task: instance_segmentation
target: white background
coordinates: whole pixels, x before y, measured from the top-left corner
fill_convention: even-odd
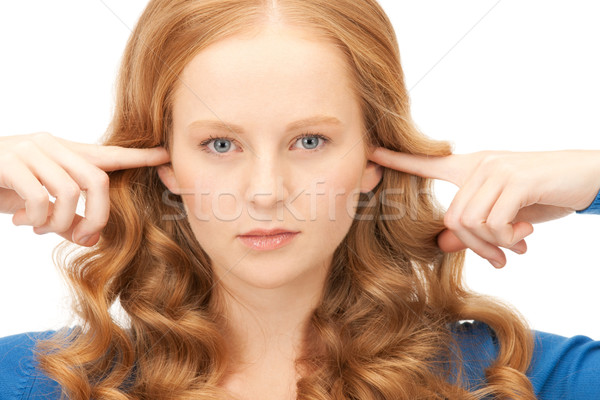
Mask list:
[[[522,151],[573,149],[600,149],[600,90],[599,13],[597,1],[436,0],[405,1],[387,0],[381,2],[396,28],[407,85],[411,92],[413,117],[423,132],[432,137],[452,141],[458,154],[487,149]],[[0,2],[0,136],[45,131],[74,141],[96,143],[110,121],[117,68],[129,33],[147,1],[93,0]],[[600,340],[600,319],[596,310],[600,304],[598,247],[600,243],[600,216],[574,214],[560,220],[534,225],[535,231],[527,240],[529,252],[519,256],[506,249],[508,265],[499,271],[468,250],[466,277],[471,289],[508,300],[525,315],[533,328],[568,336],[583,334]],[[0,301],[1,305],[0,336],[27,331],[58,329],[68,319],[68,294],[51,260],[52,248],[63,239],[53,234],[37,236],[30,227],[14,227],[10,215],[0,215]],[[458,188],[436,180],[436,191],[446,208]]]

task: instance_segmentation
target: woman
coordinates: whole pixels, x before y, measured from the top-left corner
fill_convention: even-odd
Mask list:
[[[76,297],[76,310],[82,323],[79,328],[41,334],[38,343],[24,334],[2,340],[3,368],[14,374],[5,382],[4,393],[58,398],[60,390],[71,399],[104,398],[391,398],[480,398],[486,395],[517,398],[558,398],[579,389],[578,398],[593,396],[599,343],[579,338],[575,341],[531,331],[511,309],[464,289],[460,280],[465,246],[491,261],[505,262],[499,246],[522,252],[533,223],[598,208],[600,158],[595,151],[532,153],[485,152],[452,156],[449,144],[428,139],[412,124],[394,35],[387,17],[375,2],[150,1],[129,41],[120,71],[116,112],[103,147],[74,143],[45,134],[2,138],[2,211],[14,213],[13,222],[36,226],[36,233],[51,231],[89,249],[64,262],[64,269]],[[437,218],[440,206],[428,195],[432,178],[448,180],[462,187],[443,219]],[[125,324],[114,320],[108,309],[117,301],[130,318]],[[74,213],[79,190],[87,190],[86,217]],[[582,360],[577,375],[565,370],[573,356]],[[49,204],[42,184],[57,200]]]

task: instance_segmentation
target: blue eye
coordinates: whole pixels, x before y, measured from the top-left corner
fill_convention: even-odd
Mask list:
[[[302,135],[296,140],[300,140],[305,149],[310,150],[317,148],[320,139],[324,144],[329,142],[329,139],[322,135],[318,134],[308,133],[306,133]]]
[[[216,139],[214,142],[214,147],[217,152],[222,153],[227,152],[231,147],[231,141],[230,141],[226,139]]]
[[[232,147],[237,148],[234,139],[227,137],[216,137],[210,136],[209,139],[203,141],[198,145],[203,151],[217,156],[221,156],[229,152]],[[309,133],[305,133],[295,139],[295,143],[300,142],[305,150],[318,150],[319,144],[319,139],[323,144],[319,147],[322,147],[331,140],[321,134]]]
[[[216,153],[216,155],[228,153],[227,152],[231,149],[232,145],[235,147],[233,143],[233,139],[225,137],[216,137],[210,136],[210,138],[200,143],[199,146],[205,151],[209,153]],[[209,145],[213,142],[213,146]]]

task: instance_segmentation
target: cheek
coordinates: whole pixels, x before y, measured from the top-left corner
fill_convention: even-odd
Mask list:
[[[184,202],[190,223],[193,225],[204,222],[215,221],[221,221],[223,222],[236,220],[240,217],[244,203],[244,199],[240,197],[239,192],[230,180],[219,177],[214,174],[200,173],[188,173],[181,176],[181,182],[186,189],[182,197]]]
[[[340,230],[345,235],[351,224],[354,217],[360,189],[360,179],[361,169],[354,167],[340,169],[334,169],[328,174],[326,183],[321,191],[327,194],[320,196],[316,206],[319,210],[320,216],[319,217],[323,222],[325,219],[329,222],[328,227],[324,227],[329,233],[339,235]]]

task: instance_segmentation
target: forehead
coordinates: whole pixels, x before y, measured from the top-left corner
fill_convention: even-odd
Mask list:
[[[342,52],[333,44],[301,30],[285,27],[270,27],[253,36],[236,36],[216,42],[199,52],[184,69],[175,95],[174,106],[175,120],[191,113],[200,113],[212,116],[216,113],[226,114],[228,119],[242,120],[254,116],[274,118],[283,114],[289,119],[316,114],[336,114],[343,118],[357,111],[357,103],[351,88],[345,59]]]

